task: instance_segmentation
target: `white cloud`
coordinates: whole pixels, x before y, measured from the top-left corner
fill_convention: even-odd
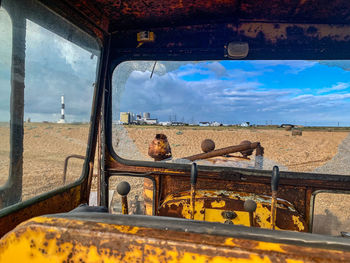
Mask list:
[[[265,68],[266,68],[278,66],[285,66],[289,68],[290,69],[285,72],[288,73],[293,74],[297,74],[301,72],[318,64],[318,62],[314,61],[294,60],[273,60],[269,61],[254,61],[251,63],[260,67]]]
[[[204,66],[207,68],[211,71],[214,72],[217,77],[221,77],[227,75],[227,71],[225,67],[218,62],[216,61],[208,63]]]
[[[333,85],[329,88],[325,88],[318,90],[318,93],[326,93],[334,91],[340,91],[348,89],[350,87],[350,83],[338,82],[338,83]]]

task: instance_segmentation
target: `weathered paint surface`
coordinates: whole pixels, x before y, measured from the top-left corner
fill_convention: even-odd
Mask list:
[[[121,225],[83,221],[75,219],[53,218],[39,217],[23,223],[0,240],[0,262],[140,262],[278,262],[345,262],[350,260],[350,252],[312,248],[284,244],[224,237],[216,235],[200,234]]]
[[[82,194],[83,188],[81,184],[59,194],[53,196],[46,199],[32,202],[33,204],[7,214],[0,218],[0,238],[9,231],[16,227],[20,223],[33,217],[38,216],[45,214],[54,213],[66,212],[76,208],[79,204],[88,202],[87,201]]]
[[[235,212],[237,216],[230,222],[236,225],[241,225],[250,226],[249,215],[243,208],[244,201],[249,200],[254,200],[257,204],[257,208],[254,214],[256,225],[262,228],[271,228],[271,196],[229,191],[221,190],[196,190],[196,199],[194,213],[194,219],[199,220],[225,223],[226,219],[223,217],[222,212],[227,211]],[[303,231],[307,230],[307,225],[302,217],[295,209],[291,203],[282,199],[277,199],[277,225],[276,229]],[[183,192],[170,195],[166,197],[160,207],[159,212],[160,215],[186,218],[191,219],[190,191],[183,191]]]
[[[102,13],[104,15],[109,18],[111,31],[134,28],[140,28],[150,26],[158,27],[184,24],[185,20],[187,24],[207,23],[215,21],[229,21],[246,20],[296,22],[312,23],[313,22],[334,24],[339,23],[350,23],[350,8],[347,0],[320,1],[318,0],[263,0],[259,1],[251,0],[222,0],[192,1],[172,0],[164,1],[144,0],[124,1],[102,0],[87,1],[85,0],[70,1],[73,6],[86,16],[91,16],[96,22]]]

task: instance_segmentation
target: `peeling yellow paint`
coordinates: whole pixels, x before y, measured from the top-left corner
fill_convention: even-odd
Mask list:
[[[114,226],[114,228],[121,232],[126,233],[132,234],[136,234],[139,230],[139,228],[138,227],[124,226]]]
[[[232,262],[245,263],[256,262],[267,263],[272,261],[281,255],[287,263],[315,262],[327,262],[326,254],[327,250],[322,250],[323,254],[309,253],[311,249],[290,245],[241,239],[237,238],[216,239],[215,243],[194,243],[190,240],[184,241],[181,235],[179,240],[175,234],[166,238],[157,236],[162,230],[151,230],[146,237],[138,234],[140,230],[146,231],[147,228],[94,222],[87,223],[86,221],[69,219],[40,217],[25,222],[0,240],[0,262],[112,262],[204,262],[219,263]],[[350,258],[345,252],[329,250],[329,258],[342,260]],[[115,244],[122,240],[122,246]]]
[[[271,205],[271,196],[234,192],[222,190],[197,190],[195,198],[195,220],[202,220],[212,222],[219,222],[223,223],[227,220],[222,215],[223,210],[224,212],[227,204],[227,199],[236,200],[253,200],[258,204],[254,214],[258,227],[271,229],[271,224],[270,220],[271,216],[271,211],[269,208]],[[189,219],[191,219],[191,212],[190,201],[191,197],[189,191],[185,191],[172,195],[168,195],[161,206],[175,206],[179,207],[182,206],[182,217]],[[232,220],[232,224],[250,226],[249,213],[244,211],[234,211],[238,216]],[[285,200],[277,199],[277,207],[291,212],[295,213],[296,211],[292,204]],[[301,217],[302,216],[290,215],[290,220],[293,220],[294,225],[297,226],[299,231],[306,229]],[[220,198],[220,196],[225,196],[225,200],[215,200],[210,203],[210,207],[204,207],[205,202],[203,201],[212,198]],[[276,225],[275,230],[281,230]]]
[[[302,260],[287,259],[284,261],[287,263],[302,263],[307,262]]]
[[[300,220],[299,217],[293,215],[292,218],[294,223],[298,228],[300,231],[304,230],[304,228],[305,228],[303,224]]]
[[[151,200],[153,200],[153,190],[151,190],[145,189],[144,192],[145,196]]]
[[[258,246],[255,248],[257,249],[269,251],[281,252],[285,252],[281,247],[281,245],[277,243],[273,243],[259,242]]]
[[[220,208],[225,207],[226,204],[225,201],[221,200],[222,201],[217,201],[211,202],[211,206],[214,208]]]

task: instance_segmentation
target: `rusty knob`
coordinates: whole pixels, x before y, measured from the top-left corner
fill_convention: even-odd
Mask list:
[[[242,156],[246,158],[248,156],[252,155],[253,151],[253,149],[251,149],[247,150],[241,151],[241,154],[244,155]],[[241,142],[240,145],[251,144],[251,142],[247,140],[245,140]]]
[[[255,212],[255,211],[257,207],[257,205],[255,201],[253,200],[248,199],[248,201],[247,199],[244,203],[244,207],[245,211],[250,212]]]
[[[122,196],[126,196],[130,191],[131,188],[129,183],[125,181],[121,182],[117,185],[117,190],[118,194]]]
[[[206,153],[214,150],[215,148],[215,144],[213,140],[209,139],[206,139],[202,141],[201,146],[202,151]]]
[[[171,152],[171,148],[167,139],[166,135],[162,134],[156,134],[156,135],[152,142],[150,143],[148,151],[148,155],[153,158],[154,158],[155,161],[160,161],[171,157],[172,156]]]

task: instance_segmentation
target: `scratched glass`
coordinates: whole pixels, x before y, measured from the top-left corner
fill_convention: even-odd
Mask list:
[[[0,76],[0,144],[0,186],[4,184],[8,178],[9,171],[10,139],[10,104],[11,82],[10,83],[11,69],[12,43],[12,24],[10,16],[4,8],[0,7]]]

